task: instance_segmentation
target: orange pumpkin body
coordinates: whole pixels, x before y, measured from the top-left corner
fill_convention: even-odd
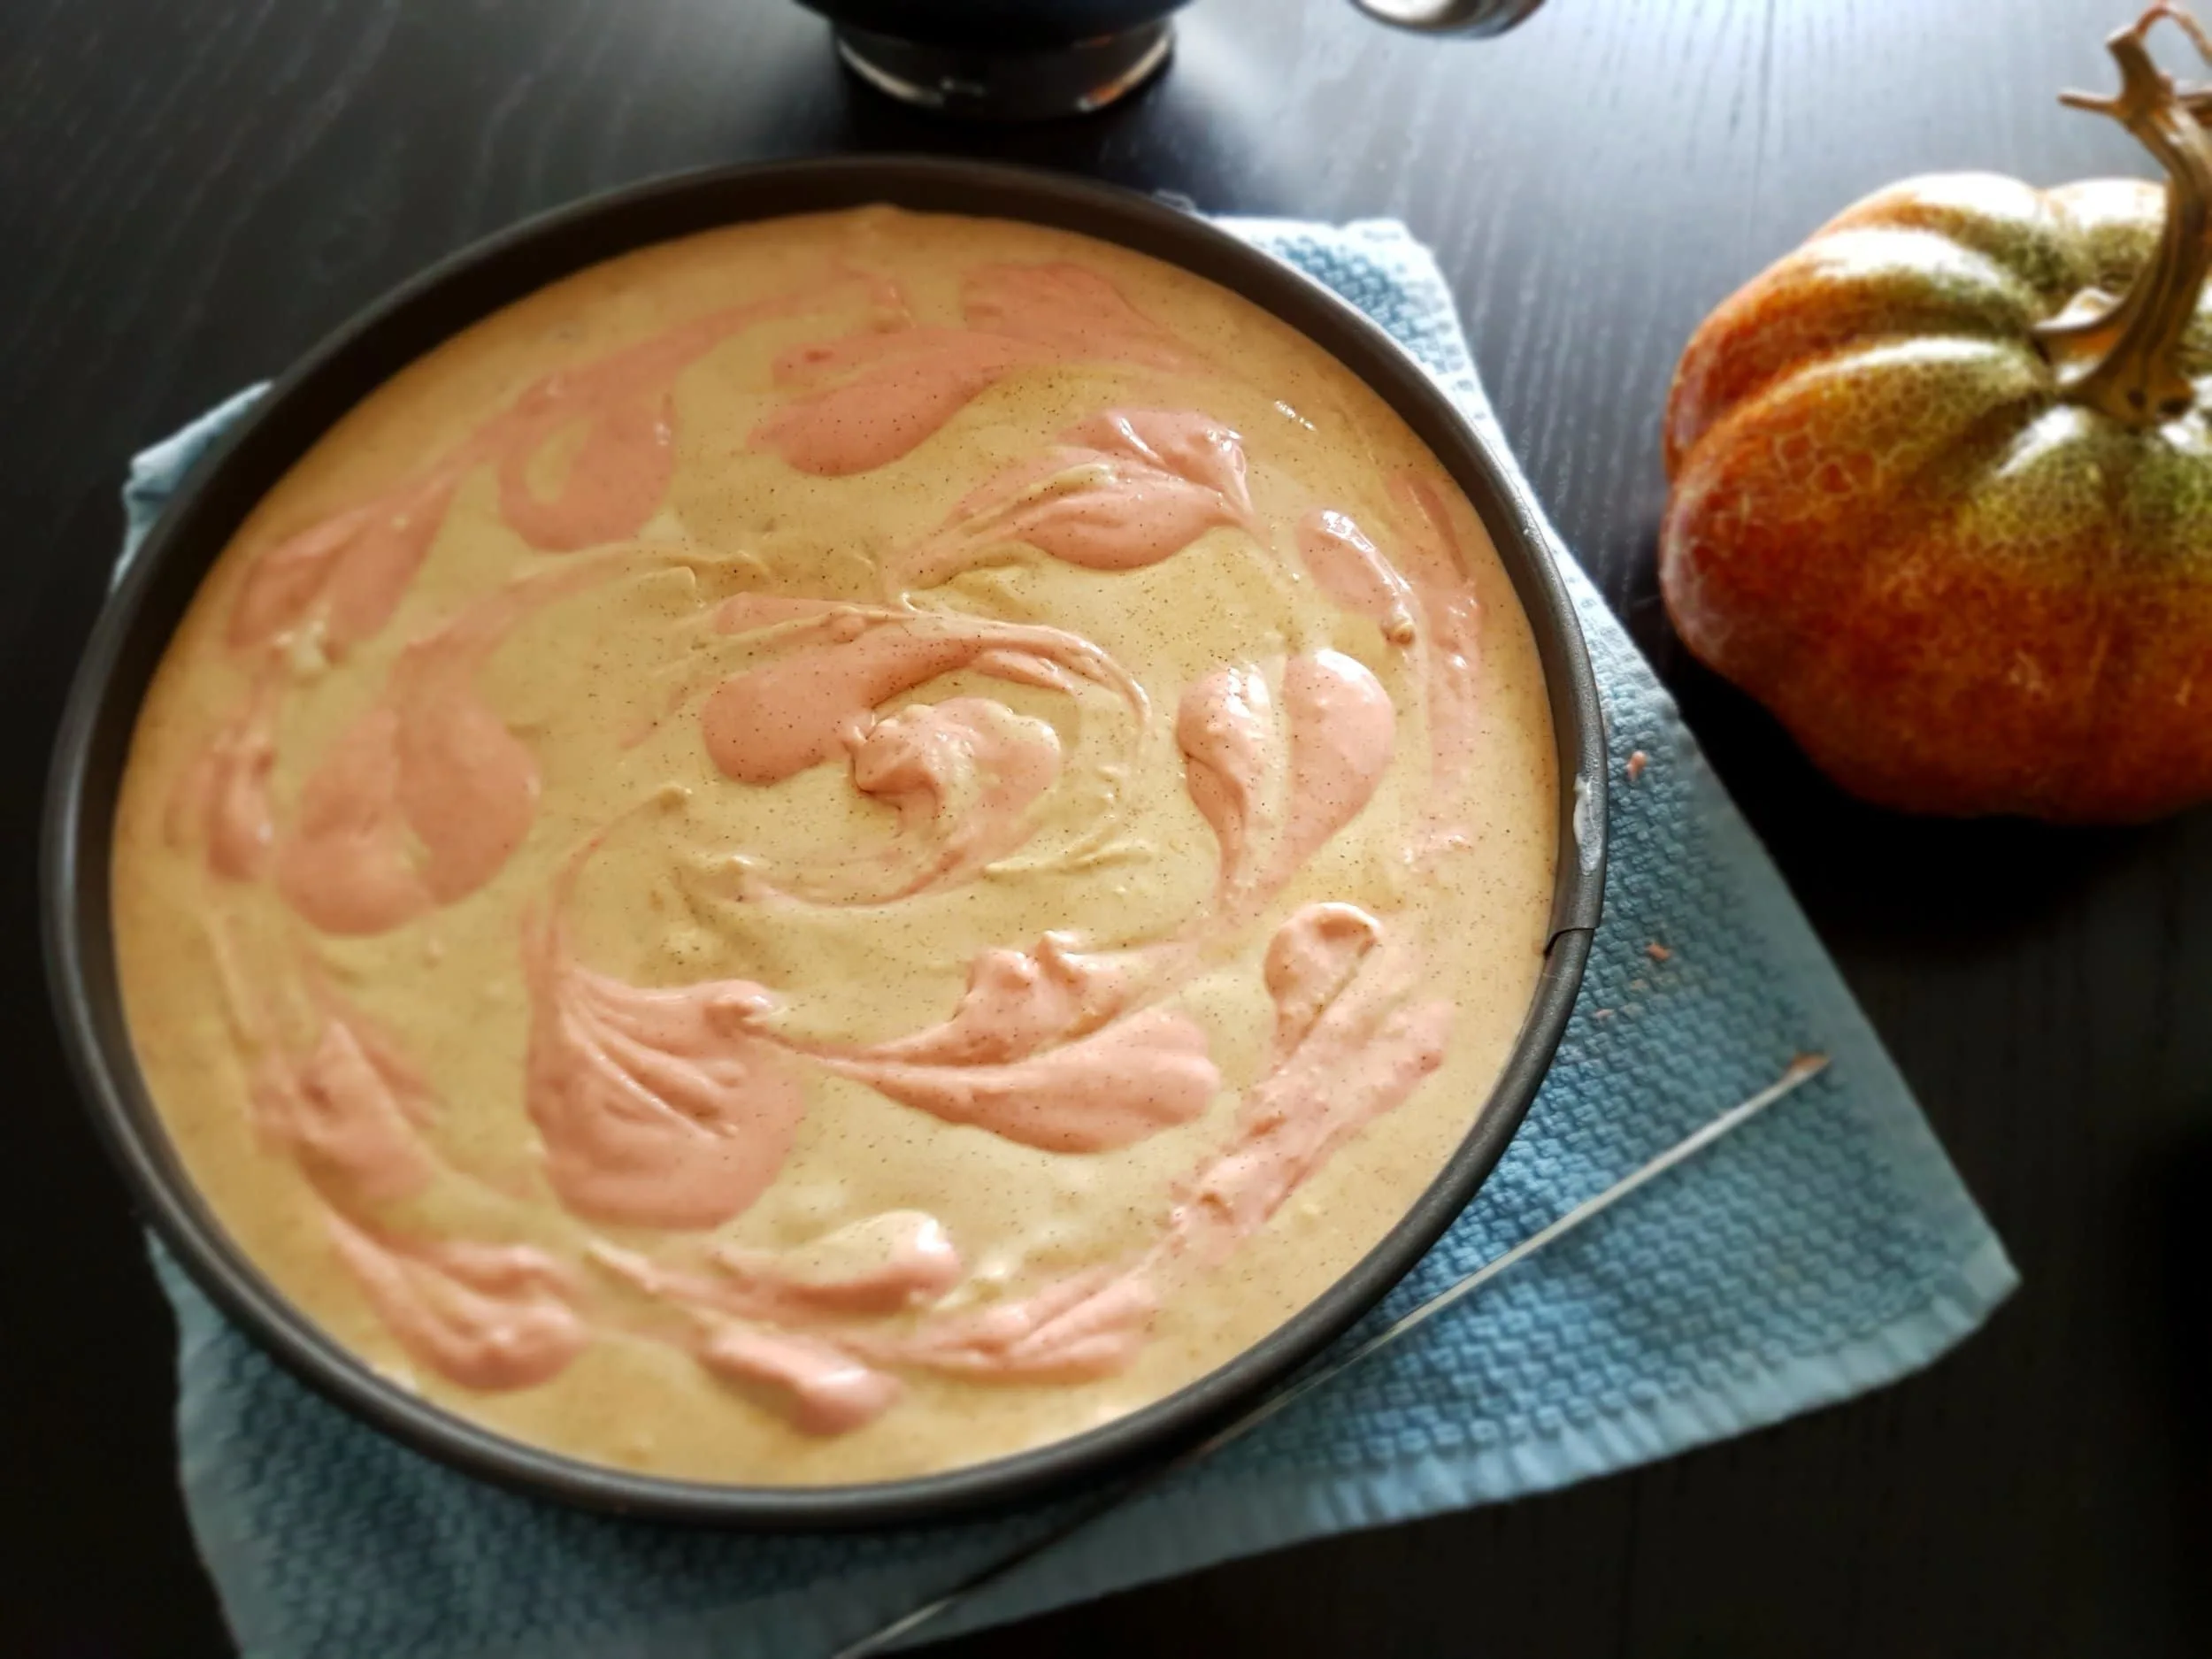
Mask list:
[[[2199,301],[2174,363],[2200,391],[2197,406],[2161,425],[2126,424],[2066,396],[2063,351],[2038,339],[2035,326],[2111,303],[2152,259],[2166,205],[2157,186],[2109,180],[2041,191],[1993,175],[1948,175],[1907,181],[1858,203],[1728,300],[1699,328],[1676,373],[1664,435],[1671,494],[1660,541],[1661,587],[1678,632],[1697,656],[1770,707],[1820,766],[1853,793],[1901,809],[1949,814],[2016,813],[2076,822],[2147,819],[2212,796],[2212,308]]]

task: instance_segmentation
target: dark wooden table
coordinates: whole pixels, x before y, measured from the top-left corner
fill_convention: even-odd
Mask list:
[[[384,288],[483,233],[589,191],[698,164],[845,150],[983,150],[1188,196],[1205,208],[1327,217],[1401,215],[1440,253],[1509,433],[1571,542],[1666,673],[2024,1270],[2027,1288],[1956,1356],[1889,1392],[1657,1467],[1551,1496],[1237,1563],[944,1650],[949,1653],[1606,1655],[2202,1655],[2212,1651],[2212,1314],[2197,1226],[2212,1186],[2212,812],[2124,834],[1910,823],[1855,808],[1814,778],[1760,714],[1683,662],[1655,603],[1650,551],[1663,495],[1655,426],[1673,357],[1703,310],[1857,194],[1915,170],[1986,166],[2041,181],[2142,167],[2124,137],[2052,101],[2062,84],[2108,85],[2100,42],[2129,0],[1557,0],[1504,42],[1449,45],[1387,35],[1332,0],[1201,0],[1168,80],[1103,118],[1007,134],[952,130],[891,108],[840,76],[819,22],[780,0],[7,0],[0,8],[0,738],[7,1080],[0,1122],[0,1653],[189,1657],[226,1647],[174,1495],[170,1330],[131,1219],[64,1079],[34,944],[34,826],[50,731],[120,526],[115,491],[127,455],[242,383],[270,373]]]

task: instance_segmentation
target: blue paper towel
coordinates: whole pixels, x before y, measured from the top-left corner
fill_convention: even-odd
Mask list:
[[[1835,1064],[1797,1098],[1419,1333],[930,1627],[944,1634],[1302,1540],[1555,1486],[1728,1435],[1895,1379],[1960,1340],[2015,1284],[2013,1270],[1794,904],[1618,625],[1563,551],[1605,699],[1614,771],[1605,924],[1558,1060],[1525,1126],[1479,1197],[1362,1332],[1445,1286],[1774,1078],[1798,1050],[1824,1050]],[[1048,1524],[1048,1512],[861,1536],[728,1536],[585,1515],[488,1488],[391,1443],[297,1385],[227,1323],[156,1250],[180,1323],[181,1477],[192,1524],[242,1647],[258,1659],[574,1659],[811,1655],[877,1627]],[[1485,429],[1495,430],[1438,269],[1401,225],[1240,220],[1228,227],[1336,288],[1404,341]],[[249,393],[136,459],[128,488],[131,549],[192,463],[248,405]],[[1624,762],[1640,749],[1648,766],[1630,781]]]

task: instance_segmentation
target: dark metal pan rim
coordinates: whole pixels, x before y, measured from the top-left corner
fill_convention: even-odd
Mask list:
[[[711,170],[642,183],[543,215],[449,257],[344,325],[295,365],[188,480],[102,611],[82,659],[59,730],[43,825],[42,926],[51,992],[79,1088],[145,1220],[210,1298],[298,1378],[405,1444],[498,1484],[603,1510],[738,1527],[787,1529],[870,1526],[927,1521],[1035,1496],[1195,1441],[1317,1353],[1376,1303],[1443,1233],[1494,1166],[1537,1092],[1571,1010],[1598,918],[1603,876],[1605,754],[1597,688],[1549,533],[1525,484],[1410,356],[1372,321],[1310,278],[1189,214],[1128,191],[1042,173],[959,159],[847,157]],[[1443,463],[1484,519],[1529,618],[1545,674],[1558,750],[1560,856],[1546,965],[1512,1053],[1467,1138],[1392,1232],[1322,1295],[1252,1348],[1175,1393],[1110,1424],[1032,1450],[941,1474],[819,1488],[741,1486],[632,1473],[571,1458],[508,1438],[434,1405],[377,1372],[306,1319],[233,1242],[184,1172],[150,1098],[123,1020],[108,918],[111,814],[135,715],[170,636],[203,577],[252,505],[324,432],[392,373],[493,310],[583,267],[636,248],[722,225],[876,203],[1033,222],[1081,232],[1171,262],[1243,296],[1328,349],[1386,401]]]

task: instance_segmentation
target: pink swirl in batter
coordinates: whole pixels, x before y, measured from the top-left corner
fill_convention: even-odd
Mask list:
[[[940,1223],[923,1211],[886,1211],[837,1230],[796,1249],[776,1252],[717,1244],[704,1253],[710,1271],[679,1266],[602,1243],[592,1247],[591,1257],[598,1265],[638,1291],[698,1311],[795,1325],[818,1326],[845,1316],[885,1316],[933,1301],[956,1284],[964,1269],[959,1253]]]
[[[613,565],[580,564],[504,589],[403,650],[380,699],[339,738],[303,787],[296,821],[276,852],[277,890],[303,918],[326,932],[347,935],[379,933],[473,892],[495,876],[527,834],[535,810],[539,781],[534,757],[479,696],[473,683],[484,663],[518,619],[537,607],[608,578]]]
[[[813,1063],[932,1115],[1049,1150],[1087,1153],[1122,1146],[1200,1116],[1220,1086],[1202,1026],[1164,1007],[1122,1013],[1056,1047],[1037,1046],[1074,1023],[1071,1006],[1085,991],[1061,955],[1062,983],[1041,995],[1034,962],[1008,954],[978,962],[969,994],[948,1026],[901,1052],[808,1050]],[[1257,786],[1286,787],[1289,802],[1261,887],[1276,887],[1365,804],[1389,757],[1394,727],[1387,696],[1364,667],[1336,652],[1322,652],[1294,657],[1282,671],[1288,757],[1283,761],[1260,677],[1250,671],[1214,677],[1223,694],[1186,707],[1189,740],[1217,762],[1194,761],[1193,781],[1224,841],[1224,867],[1238,883],[1254,861],[1242,839]],[[880,627],[825,653],[805,653],[726,683],[741,689],[741,720],[721,710],[722,743],[709,740],[718,762],[752,766],[757,778],[772,779],[821,755],[828,734],[864,716],[868,704],[944,669],[946,642]],[[722,1018],[722,1030],[741,1034],[763,1008],[757,997]],[[729,742],[732,727],[744,731],[745,741]],[[572,1186],[557,1181],[574,1207]]]
[[[664,497],[675,462],[671,389],[674,376],[722,341],[765,319],[820,308],[862,282],[881,301],[881,282],[845,274],[797,294],[718,311],[584,366],[544,376],[445,455],[373,497],[288,535],[251,561],[234,602],[227,636],[234,650],[266,655],[304,632],[312,647],[340,657],[388,624],[428,553],[462,477],[487,460],[496,466],[502,513],[518,534],[540,549],[568,552],[637,534]],[[303,795],[303,826],[280,868],[279,885],[307,919],[334,933],[378,933],[480,887],[518,841],[531,814],[536,780],[526,754],[470,695],[448,649],[411,650],[415,687],[394,687],[396,707],[373,710],[334,750],[335,770],[311,780]],[[265,680],[250,714],[216,735],[184,788],[212,803],[204,810],[211,868],[235,880],[257,879],[266,868],[273,833],[262,787],[269,765],[273,694]],[[552,496],[538,495],[528,469],[548,441],[581,426],[581,437]],[[428,857],[417,871],[403,843],[403,823],[421,837]]]
[[[458,470],[446,466],[306,528],[277,543],[251,564],[231,612],[229,637],[234,648],[245,651],[266,647],[319,611],[327,648],[341,651],[375,634],[396,611],[443,520]]]
[[[217,875],[238,883],[258,879],[267,867],[274,839],[274,824],[268,797],[268,780],[276,758],[273,723],[274,694],[265,680],[257,685],[242,710],[221,727],[179,779],[168,803],[165,831],[172,846],[204,842],[207,864]]]
[[[845,1433],[872,1421],[896,1401],[902,1390],[896,1379],[873,1370],[836,1345],[816,1339],[732,1323],[720,1325],[701,1340],[695,1351],[703,1365],[804,1432],[824,1436]]]
[[[1409,941],[1386,937],[1378,924],[1347,929],[1338,905],[1317,918],[1310,906],[1286,921],[1270,948],[1269,979],[1279,1002],[1278,1033],[1294,1039],[1268,1075],[1245,1094],[1232,1145],[1201,1171],[1171,1216],[1168,1238],[1172,1251],[1202,1265],[1217,1264],[1271,1217],[1343,1141],[1376,1117],[1401,1103],[1442,1062],[1453,1011],[1448,1002],[1412,1000],[1422,978],[1420,956]]]
[[[1068,1277],[1032,1294],[977,1313],[940,1317],[908,1337],[857,1340],[862,1351],[892,1361],[980,1379],[1002,1380],[1080,1380],[1110,1375],[1125,1368],[1141,1348],[1162,1300],[1155,1277],[1142,1269],[1122,1272],[1103,1266]]]
[[[1391,480],[1392,517],[1401,534],[1409,578],[1399,572],[1350,517],[1330,510],[1312,513],[1301,524],[1300,544],[1308,569],[1340,604],[1379,621],[1391,643],[1418,649],[1430,749],[1432,788],[1417,856],[1463,842],[1450,806],[1463,787],[1477,748],[1477,661],[1480,607],[1466,584],[1464,567],[1451,514],[1435,483],[1409,472]]]
[[[972,1125],[1022,1144],[1060,1152],[1094,1152],[1124,1146],[1201,1115],[1219,1087],[1219,1075],[1209,1057],[1205,1030],[1184,1014],[1152,1008],[1116,1020],[1092,1035],[1021,1059],[995,1064],[941,1064],[828,1055],[817,1056],[824,1067],[948,1122]]]
[[[898,460],[934,434],[972,399],[1018,367],[1045,360],[1045,354],[1018,342],[955,329],[918,329],[856,336],[788,353],[775,366],[779,385],[806,388],[856,370],[854,377],[793,402],[756,426],[749,447],[776,451],[796,472],[834,478],[869,471]]]
[[[781,659],[725,680],[709,696],[700,714],[708,752],[719,770],[738,782],[774,784],[843,752],[872,726],[872,710],[886,701],[959,668],[971,666],[1000,677],[1064,687],[1069,674],[1112,689],[1141,720],[1147,704],[1141,689],[1094,645],[1058,629],[987,621],[954,613],[842,606],[820,620],[821,637]],[[749,604],[734,613],[740,629],[755,611]]]
[[[1151,1318],[1179,1279],[1217,1267],[1348,1139],[1369,1122],[1402,1102],[1443,1059],[1452,1013],[1448,1002],[1415,1000],[1422,962],[1409,943],[1387,939],[1379,923],[1350,905],[1331,903],[1302,907],[1278,929],[1267,954],[1266,981],[1278,1006],[1277,1054],[1271,1071],[1245,1094],[1231,1140],[1184,1182],[1154,1245],[1132,1265],[1091,1269],[980,1313],[935,1317],[907,1334],[850,1333],[841,1340],[871,1358],[981,1378],[1069,1379],[1106,1375],[1125,1368],[1144,1344]]]
[[[773,1253],[722,1245],[712,1253],[716,1264],[741,1293],[772,1300],[784,1308],[815,1314],[889,1314],[936,1298],[957,1283],[964,1270],[960,1254],[941,1224],[924,1211],[887,1211],[839,1229],[798,1250]]]
[[[531,545],[548,551],[569,552],[637,534],[664,497],[675,466],[672,398],[664,385],[683,364],[661,354],[626,366],[610,397],[594,396],[595,387],[577,387],[560,375],[538,383],[520,396],[503,425],[512,434],[499,455],[498,482],[502,517]],[[527,472],[531,457],[547,435],[580,420],[586,427],[558,492],[549,500],[536,494]]]
[[[1248,664],[1219,668],[1193,684],[1179,705],[1175,735],[1186,762],[1186,785],[1192,800],[1215,832],[1220,850],[1219,900],[1223,904],[1248,882],[1252,849],[1272,838],[1282,817],[1283,755],[1274,698],[1262,672]]]
[[[776,451],[796,471],[830,478],[869,471],[901,458],[933,435],[978,396],[1018,368],[1070,360],[1120,361],[1162,368],[1178,367],[1187,359],[1171,338],[1133,310],[1109,281],[1075,265],[986,267],[969,277],[963,300],[967,328],[911,328],[853,335],[787,352],[775,365],[778,384],[807,393],[763,421],[750,435],[750,448]]]
[[[1151,565],[1181,550],[1210,527],[1239,525],[1256,529],[1240,436],[1221,424],[1194,411],[1113,411],[1073,427],[1046,454],[1003,471],[958,503],[946,526],[902,562],[903,579],[916,587],[939,583],[1006,543],[1025,543],[1070,565],[1107,572]]]
[[[935,1064],[991,1064],[1018,1058],[1052,1042],[1087,1033],[1123,1011],[1156,968],[1157,951],[1085,952],[1068,933],[1047,933],[1032,952],[997,948],[980,952],[970,965],[968,985],[952,1017],[941,1024],[866,1048],[870,1058]]]
[[[1280,710],[1259,670],[1247,664],[1217,670],[1192,685],[1179,710],[1177,738],[1187,762],[1187,784],[1194,802],[1214,829],[1221,849],[1220,909],[1231,919],[1243,919],[1293,877],[1309,858],[1365,806],[1388,764],[1394,742],[1394,712],[1386,692],[1362,664],[1338,652],[1327,650],[1294,657],[1283,666]]]
[[[955,698],[941,703],[912,705],[877,721],[852,742],[851,766],[855,788],[891,806],[899,817],[899,838],[893,853],[878,861],[895,872],[901,861],[910,867],[887,887],[868,893],[871,903],[902,897],[979,869],[1018,847],[1025,834],[1025,813],[1060,775],[1061,752],[1057,733],[1046,723],[1015,714],[1000,703],[978,698]],[[902,861],[895,855],[904,848],[916,850]]]
[[[414,1197],[431,1183],[433,1160],[419,1133],[423,1118],[420,1083],[380,1045],[364,1043],[360,1033],[343,1018],[327,1018],[317,1046],[304,1062],[295,1064],[273,1054],[258,1067],[252,1091],[257,1125],[266,1141],[288,1149],[313,1184],[334,1203],[352,1210]]]
[[[876,705],[972,661],[983,646],[973,635],[933,629],[917,621],[872,626],[847,641],[797,653],[724,681],[709,697],[700,715],[709,754],[719,770],[736,781],[757,785],[776,783],[842,753],[865,726]]]
[[[382,1321],[411,1356],[462,1386],[486,1392],[526,1388],[547,1381],[565,1369],[589,1341],[588,1330],[557,1287],[564,1276],[550,1258],[526,1248],[433,1247],[420,1255],[374,1237],[332,1210],[325,1221],[338,1254]]]
[[[1415,599],[1411,588],[1348,515],[1317,508],[1301,522],[1298,532],[1300,552],[1308,569],[1335,602],[1348,611],[1376,621],[1388,642],[1402,647],[1413,642]]]
[[[1325,1010],[1338,999],[1383,935],[1379,922],[1354,905],[1340,902],[1322,902],[1303,906],[1281,926],[1271,939],[1263,963],[1264,983],[1277,1010],[1273,1050],[1278,1060],[1295,1051]]]
[[[1137,311],[1108,278],[1072,262],[996,264],[980,267],[967,277],[964,291],[964,312],[972,327],[1048,348],[1070,358],[1121,362],[1168,372],[1190,367],[1194,357],[1173,335]]]
[[[526,1105],[544,1141],[546,1174],[563,1202],[578,1214],[605,1221],[670,1229],[712,1227],[745,1210],[772,1181],[788,1153],[805,1102],[802,1088],[778,1051],[752,1031],[753,1021],[771,1005],[767,992],[747,981],[715,981],[661,991],[634,987],[585,969],[569,958],[557,920],[539,918],[524,944],[532,1010],[525,1069]]]
[[[461,452],[465,462],[496,458],[503,517],[525,539],[543,550],[566,552],[631,536],[641,529],[665,495],[676,461],[672,388],[677,375],[726,340],[766,319],[804,314],[848,299],[856,287],[865,291],[879,311],[897,309],[896,288],[879,278],[836,271],[812,287],[764,301],[724,308],[580,367],[553,373],[525,390],[509,408],[483,426]],[[584,432],[557,494],[548,499],[535,493],[527,469],[548,441],[581,424]]]
[[[1389,763],[1394,742],[1396,719],[1387,695],[1371,672],[1355,659],[1333,650],[1293,657],[1283,670],[1283,701],[1289,730],[1288,803],[1282,839],[1263,885],[1271,892],[1291,879],[1310,857],[1366,806]]]
[[[581,367],[556,372],[534,382],[445,455],[367,501],[310,526],[277,543],[251,564],[231,614],[230,641],[239,650],[258,650],[319,614],[328,646],[339,650],[373,636],[390,618],[431,546],[460,479],[486,461],[496,466],[502,513],[517,533],[540,549],[570,551],[635,534],[664,499],[675,462],[670,388],[676,375],[723,341],[769,318],[797,314],[840,301],[859,282],[883,298],[880,282],[846,273],[795,294],[718,311]],[[536,493],[528,472],[547,442],[580,426],[583,431],[559,488],[549,499]]]
[[[409,856],[404,820],[398,807],[398,714],[388,706],[374,706],[340,737],[303,786],[291,832],[279,850],[276,874],[277,889],[299,915],[324,931],[342,934],[368,934],[388,930],[428,908],[429,893]]]
[[[1463,563],[1449,511],[1433,482],[1409,472],[1394,480],[1392,495],[1402,509],[1408,564],[1413,586],[1420,595],[1425,634],[1425,680],[1435,799],[1440,803],[1455,797],[1478,747],[1476,675],[1480,607],[1466,584]],[[1433,828],[1440,835],[1447,829],[1440,823]]]

